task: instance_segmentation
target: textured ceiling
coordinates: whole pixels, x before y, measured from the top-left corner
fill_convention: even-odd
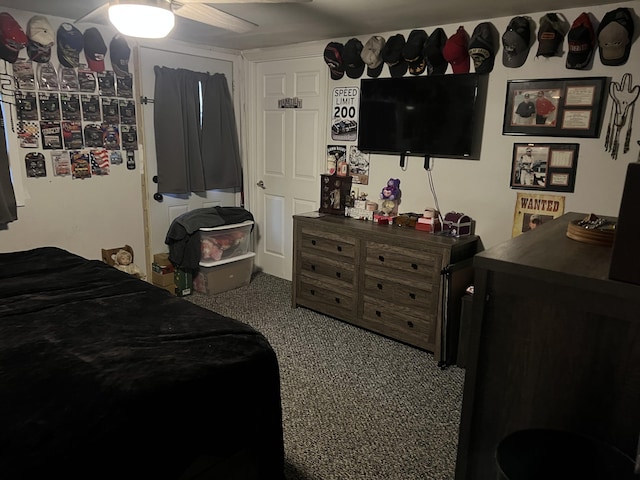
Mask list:
[[[216,8],[250,21],[258,25],[254,31],[244,34],[236,34],[185,19],[179,19],[171,37],[186,42],[242,50],[300,43],[310,41],[334,39],[378,33],[452,24],[528,13],[533,11],[542,12],[573,8],[586,8],[594,4],[594,0],[538,0],[534,2],[526,0],[314,0],[310,3],[294,4],[216,4]],[[6,7],[77,20],[106,2],[102,0],[0,0],[0,8]],[[596,4],[602,5],[620,2],[604,0]]]

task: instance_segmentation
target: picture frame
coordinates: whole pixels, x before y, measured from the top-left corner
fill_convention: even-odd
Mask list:
[[[319,212],[324,213],[340,215],[344,215],[347,200],[350,196],[351,192],[352,178],[349,176],[344,176],[321,174],[321,195]]]
[[[608,89],[609,77],[582,77],[574,78],[531,80],[507,80],[505,110],[502,135],[521,135],[563,137],[597,138],[600,134]]]
[[[575,143],[514,143],[511,169],[510,186],[513,189],[564,192],[574,192],[579,150],[579,144]]]

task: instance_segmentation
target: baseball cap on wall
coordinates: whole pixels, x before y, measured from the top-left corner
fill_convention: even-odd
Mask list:
[[[338,80],[344,76],[344,66],[342,56],[344,47],[342,43],[336,42],[329,42],[325,48],[324,53],[324,59],[328,66],[329,66],[331,79]]]
[[[397,34],[390,37],[385,44],[381,52],[381,56],[383,60],[388,66],[391,77],[400,77],[404,76],[409,66],[402,55],[402,51],[406,43],[405,37],[401,34]]]
[[[4,12],[0,14],[0,58],[12,63],[16,61],[20,52],[28,43],[28,39],[26,34],[18,23],[9,13]]]
[[[99,30],[94,27],[92,27],[85,30],[84,37],[84,50],[88,65],[90,69],[96,72],[103,72],[105,69],[104,59],[107,51],[107,47]]]
[[[428,35],[424,30],[416,29],[411,31],[403,48],[402,53],[403,57],[408,64],[409,73],[413,75],[420,75],[426,70],[426,61],[424,55],[424,42],[428,39]]]
[[[51,60],[51,48],[55,42],[55,38],[54,31],[46,17],[38,15],[31,17],[27,25],[27,35],[28,39],[27,50],[30,60],[40,63],[45,63]]]
[[[564,30],[558,14],[554,13],[547,13],[540,19],[537,39],[538,37],[538,48],[536,56],[551,57],[558,55],[561,44],[562,45],[564,38]]]
[[[613,66],[617,66],[625,64],[629,57],[634,31],[634,26],[633,19],[628,8],[618,8],[606,13],[598,29],[598,40],[600,61],[604,65]]]
[[[447,41],[443,49],[443,56],[448,63],[451,64],[452,68],[454,74],[469,73],[470,69],[469,42],[469,36],[463,26],[460,26],[454,35],[451,36]]]
[[[375,78],[379,76],[383,68],[384,63],[381,57],[381,52],[386,42],[384,38],[380,36],[372,36],[365,44],[361,53],[361,57],[367,68],[367,75],[370,77]]]
[[[473,60],[475,72],[480,74],[489,73],[493,70],[495,61],[496,45],[493,32],[494,26],[488,22],[482,22],[475,27],[469,42],[469,47],[468,51],[471,58]]]
[[[124,77],[128,75],[129,71],[128,63],[130,58],[131,50],[124,36],[116,33],[112,39],[109,46],[109,50],[112,67],[117,76]]]
[[[351,38],[344,46],[342,56],[345,72],[349,78],[355,79],[360,78],[364,71],[365,65],[361,57],[361,54],[363,49],[363,45],[359,39],[355,38]]]
[[[566,61],[566,69],[574,69],[583,70],[588,68],[592,60],[596,44],[596,38],[594,30],[589,14],[583,11],[574,21],[567,35],[568,51]]]
[[[531,27],[529,17],[518,16],[511,19],[506,30],[502,36],[503,54],[503,66],[511,68],[516,68],[522,66],[526,61],[531,45]]]
[[[84,41],[82,32],[73,25],[67,22],[60,25],[57,31],[57,52],[59,61],[62,66],[70,68],[77,68],[79,65],[79,56],[84,46]]]
[[[442,53],[443,50],[448,38],[443,29],[439,27],[435,29],[425,42],[423,53],[426,60],[428,75],[438,75],[445,74],[448,64]]]

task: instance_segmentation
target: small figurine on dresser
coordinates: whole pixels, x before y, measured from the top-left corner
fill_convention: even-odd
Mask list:
[[[401,191],[399,187],[400,183],[399,179],[390,178],[381,191],[380,196],[381,201],[380,210],[384,216],[393,216],[397,215],[401,196]]]

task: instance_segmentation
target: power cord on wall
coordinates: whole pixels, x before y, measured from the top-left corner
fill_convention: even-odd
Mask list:
[[[424,168],[427,172],[430,189],[434,200],[434,205],[438,215],[441,224],[443,224],[443,219],[439,205],[435,188],[433,180],[432,174],[434,163],[434,158],[426,154],[424,162]]]

